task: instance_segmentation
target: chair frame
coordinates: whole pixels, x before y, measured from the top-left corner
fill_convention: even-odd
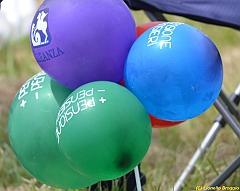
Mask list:
[[[181,191],[185,182],[186,182],[189,177],[194,171],[197,161],[204,156],[208,149],[214,141],[219,131],[227,124],[228,124],[240,140],[240,127],[239,123],[240,119],[240,112],[238,108],[238,105],[240,101],[240,83],[234,93],[228,98],[223,90],[221,90],[219,96],[214,104],[215,108],[218,110],[219,114],[214,121],[212,126],[204,138],[201,144],[197,149],[184,170],[174,185],[173,191]],[[221,186],[240,166],[240,154],[232,162],[232,163],[227,166],[223,172],[217,176],[209,186]],[[164,16],[161,11],[154,11],[152,12],[148,10],[144,10],[144,11],[148,18],[152,21],[168,21]],[[139,187],[137,191],[142,191]]]

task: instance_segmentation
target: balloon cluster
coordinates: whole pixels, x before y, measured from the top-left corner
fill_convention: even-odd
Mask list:
[[[45,0],[41,5],[34,16],[30,30],[30,37],[32,52],[37,62],[43,71],[35,75],[22,86],[14,98],[9,115],[9,136],[14,151],[21,164],[27,169],[29,173],[41,182],[56,188],[73,189],[87,187],[99,181],[115,179],[124,175],[129,172],[140,163],[149,148],[151,140],[152,127],[168,127],[176,125],[201,114],[213,104],[221,89],[223,74],[221,59],[218,50],[210,39],[199,30],[187,24],[175,22],[152,22],[136,27],[131,12],[122,0]]]

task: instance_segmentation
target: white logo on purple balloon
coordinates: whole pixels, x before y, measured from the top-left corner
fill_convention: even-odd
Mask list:
[[[48,9],[47,9],[37,12],[34,19],[33,20],[31,30],[31,39],[33,47],[36,47],[46,45],[50,43],[51,39],[51,37],[48,28]]]

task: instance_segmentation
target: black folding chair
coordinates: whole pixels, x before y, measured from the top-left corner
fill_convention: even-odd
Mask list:
[[[194,20],[215,25],[229,27],[238,30],[240,29],[240,0],[124,0],[131,10],[143,10],[151,21],[167,21],[163,14],[167,14],[181,16]],[[207,149],[213,142],[217,134],[221,128],[228,124],[238,137],[240,139],[240,127],[239,123],[240,119],[240,112],[237,106],[240,101],[240,83],[234,93],[228,98],[222,89],[219,96],[214,104],[215,108],[219,111],[219,115],[215,119],[213,124],[209,131],[203,140],[200,146],[196,151],[186,167],[175,184],[173,190],[176,191],[180,191],[184,183],[194,170],[197,160],[206,153]],[[209,186],[221,186],[240,166],[240,154],[235,159]]]

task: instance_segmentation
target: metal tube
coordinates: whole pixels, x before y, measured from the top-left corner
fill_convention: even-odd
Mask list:
[[[238,137],[239,139],[240,137],[240,127],[238,123],[236,121],[232,116],[230,112],[226,108],[223,104],[219,98],[215,101],[214,105],[218,110],[220,112],[224,119],[229,125],[231,127]]]
[[[195,152],[193,156],[175,184],[173,190],[174,191],[181,191],[182,187],[182,185],[194,170],[195,166],[195,164],[199,158],[205,154],[206,150],[206,148],[210,146],[212,143],[221,127],[222,127],[230,120],[226,121],[225,120],[222,115],[218,115],[216,119],[215,118],[215,122],[208,133],[205,137],[201,144],[201,145]],[[237,106],[239,104],[240,86],[240,84],[235,91],[230,97],[230,101],[234,102]],[[221,102],[217,101],[216,105],[217,109],[220,109],[220,113],[225,115],[226,118],[232,118],[231,114],[228,111],[227,115],[225,112],[226,109]],[[237,128],[237,124],[233,124],[235,125],[235,128]]]
[[[228,98],[226,94],[222,91],[221,91],[219,96],[225,104],[231,113],[235,116],[238,121],[240,121],[240,111],[238,109],[237,105]],[[234,93],[238,93],[237,91]],[[236,94],[234,95],[238,95],[240,94]]]
[[[200,146],[195,152],[193,156],[189,162],[187,166],[184,170],[174,186],[173,191],[179,191],[182,189],[182,185],[188,177],[193,171],[195,167],[195,165],[198,159],[203,156],[206,152],[207,148],[211,145],[222,126],[221,125],[219,122],[215,122],[205,137]]]
[[[219,186],[223,184],[225,180],[227,180],[240,166],[240,156],[239,154],[226,169],[208,186],[210,187]]]

